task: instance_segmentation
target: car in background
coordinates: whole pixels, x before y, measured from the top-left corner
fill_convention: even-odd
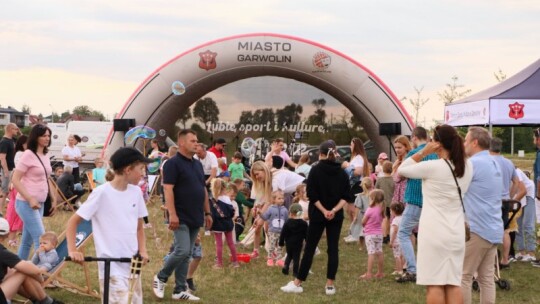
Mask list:
[[[368,161],[375,165],[377,161],[377,153],[375,150],[373,142],[369,141],[364,142],[364,147],[367,155]],[[350,161],[351,156],[351,152],[350,145],[340,145],[336,147],[339,155],[343,161]],[[303,153],[308,153],[310,161],[310,164],[318,160],[319,152],[319,146],[307,146]],[[298,162],[300,155],[294,155],[292,158],[294,162]]]

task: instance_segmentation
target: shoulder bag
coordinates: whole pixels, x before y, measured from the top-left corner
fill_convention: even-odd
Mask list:
[[[453,169],[452,168],[448,160],[446,159],[443,160],[446,162],[450,169],[452,173],[452,175],[456,184],[458,192],[462,206],[465,220],[464,219],[465,231],[465,240],[466,242],[470,240],[471,235],[470,234],[470,227],[467,220],[466,214],[462,197],[462,193],[461,189],[459,185]]]

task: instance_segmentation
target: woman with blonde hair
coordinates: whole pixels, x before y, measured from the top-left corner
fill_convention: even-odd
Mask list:
[[[392,203],[404,203],[404,197],[405,189],[407,182],[407,178],[400,176],[397,172],[398,168],[404,160],[406,156],[412,148],[409,140],[406,136],[402,135],[397,137],[394,141],[394,149],[396,153],[397,158],[393,165],[392,171],[392,175],[394,182],[394,193],[392,199]]]
[[[269,167],[262,161],[255,161],[251,167],[250,175],[253,181],[253,184],[251,192],[251,198],[255,200],[253,209],[252,210],[254,221],[253,226],[255,227],[254,244],[254,248],[251,257],[256,259],[259,255],[259,248],[261,240],[261,229],[265,222],[260,217],[268,208],[271,202],[272,184],[272,175]]]

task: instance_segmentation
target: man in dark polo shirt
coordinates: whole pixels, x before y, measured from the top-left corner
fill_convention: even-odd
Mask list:
[[[175,275],[175,285],[172,295],[173,300],[191,300],[196,301],[200,299],[189,293],[186,287],[186,278],[192,250],[200,228],[204,225],[208,228],[212,226],[212,221],[202,165],[198,160],[192,157],[197,152],[198,142],[197,135],[193,130],[185,129],[178,132],[178,153],[166,162],[163,168],[163,178],[165,201],[166,208],[169,212],[169,228],[174,234],[174,250],[169,256],[163,267],[154,277],[152,286],[155,295],[160,299],[164,297],[165,284],[174,271]]]
[[[4,135],[0,141],[0,162],[2,173],[1,190],[2,192],[0,196],[0,215],[1,217],[4,210],[6,198],[9,192],[9,187],[11,174],[15,166],[14,160],[15,152],[15,142],[13,138],[19,133],[19,129],[16,124],[12,123],[8,123],[5,127],[5,131]]]

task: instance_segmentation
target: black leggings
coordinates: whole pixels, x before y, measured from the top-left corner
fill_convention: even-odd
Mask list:
[[[320,222],[315,222],[311,221],[308,228],[308,232],[303,256],[300,265],[299,272],[297,278],[302,281],[305,281],[309,273],[310,268],[311,268],[315,251],[324,230],[326,229],[327,243],[327,253],[328,257],[327,270],[327,279],[334,280],[338,269],[339,259],[339,251],[338,247],[343,220],[335,220]]]
[[[298,276],[299,269],[300,263],[300,258],[302,250],[302,244],[298,245],[300,246],[291,246],[287,245],[286,247],[286,251],[287,255],[284,263],[284,267],[282,268],[289,270],[291,261],[293,264],[293,274],[295,277]]]

